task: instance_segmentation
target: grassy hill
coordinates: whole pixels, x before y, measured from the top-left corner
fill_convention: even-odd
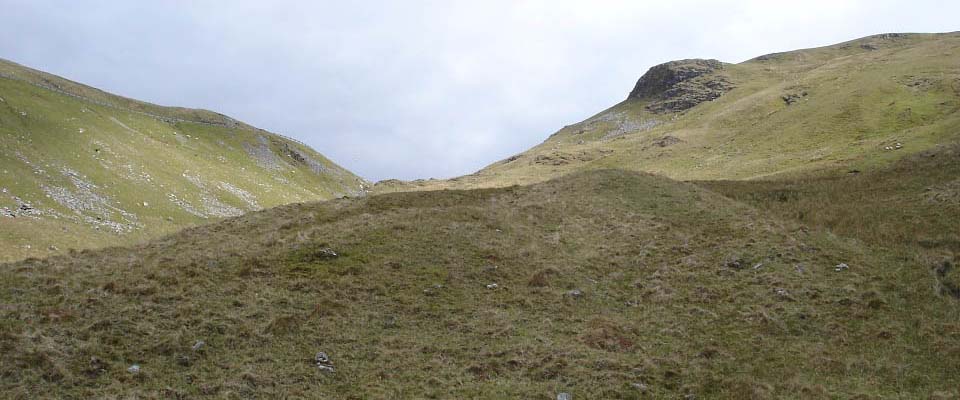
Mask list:
[[[0,246],[0,262],[61,252],[71,248],[85,248],[139,241],[200,223],[263,208],[294,202],[326,199],[363,192],[364,181],[302,144],[209,111],[159,106],[124,98],[0,59]]]
[[[136,397],[487,398],[553,399],[563,391],[580,398],[908,398],[956,395],[955,378],[960,371],[960,308],[950,290],[956,273],[904,248],[887,247],[766,212],[695,185],[637,172],[601,170],[574,174],[532,186],[460,191],[413,192],[283,206],[191,229],[136,247],[77,252],[44,260],[33,259],[3,267],[0,283],[0,344],[6,359],[0,366],[0,389],[10,397]],[[336,372],[318,369],[314,357],[326,352]]]
[[[94,173],[72,174],[55,161],[40,161],[52,153],[93,171],[124,171],[132,161],[112,154],[149,143],[174,155],[151,167],[149,178],[177,191],[144,201],[168,207],[174,220],[137,216],[136,221],[207,223],[129,247],[83,250],[0,265],[0,393],[9,398],[553,398],[568,392],[576,399],[691,398],[715,399],[816,398],[960,398],[960,229],[959,34],[875,36],[824,48],[768,55],[735,66],[712,60],[682,60],[655,67],[642,77],[624,102],[584,122],[563,129],[536,148],[471,175],[447,181],[383,182],[374,191],[420,190],[286,205],[221,219],[208,193],[221,188],[240,200],[217,197],[219,203],[243,210],[243,197],[221,184],[250,175],[272,185],[282,178],[310,191],[304,170],[270,169],[268,152],[282,158],[287,141],[204,112],[203,123],[186,123],[179,109],[100,106],[46,89],[31,93],[43,82],[0,79],[1,88],[34,105],[25,116],[12,109],[12,121],[65,108],[39,105],[78,102],[80,112],[37,120],[59,129],[76,117],[100,129],[128,126],[112,141],[98,137],[96,147],[81,141],[13,157],[18,179],[35,179],[37,201],[55,205],[65,189],[91,206],[67,224],[66,210],[37,219],[0,217],[0,229],[14,229],[7,222],[33,221],[22,237],[37,241],[49,230],[101,228],[101,244],[149,231],[145,226],[119,236],[107,230],[132,220],[118,204],[136,203],[147,184],[97,203],[114,186],[109,175],[80,197]],[[210,160],[209,153],[248,163],[245,175]],[[279,204],[289,199],[270,186]],[[286,166],[309,162],[288,156]]]
[[[564,127],[535,148],[491,165],[474,174],[446,181],[386,182],[377,186],[378,191],[489,187],[536,182],[576,171],[611,168],[651,172],[682,180],[750,179],[828,171],[869,170],[908,156],[960,139],[960,33],[936,34],[888,34],[872,36],[827,47],[765,55],[736,65],[710,60],[683,60],[654,67],[640,79],[628,99],[582,122]]]

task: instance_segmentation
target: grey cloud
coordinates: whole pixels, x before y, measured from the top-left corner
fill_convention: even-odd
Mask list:
[[[678,58],[708,57],[735,62],[768,52],[828,44],[883,31],[953,31],[960,6],[949,2],[816,1],[793,4],[763,1],[731,2],[709,1],[683,3],[627,1],[584,2],[580,1],[370,1],[347,5],[342,2],[173,1],[169,2],[97,2],[0,0],[0,21],[6,32],[0,39],[0,56],[123,95],[167,105],[198,107],[220,111],[263,128],[301,139],[346,167],[370,179],[444,177],[466,174],[538,143],[561,126],[576,122],[623,99],[637,78],[651,65]]]

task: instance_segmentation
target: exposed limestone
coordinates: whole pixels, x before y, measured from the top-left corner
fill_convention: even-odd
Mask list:
[[[219,182],[218,187],[222,190],[229,192],[244,202],[248,205],[250,210],[258,210],[262,207],[259,205],[255,196],[249,192],[239,188],[229,183],[225,182]]]
[[[245,211],[227,204],[220,200],[219,196],[204,182],[201,176],[185,172],[181,175],[200,190],[200,197],[202,209],[200,212],[204,217],[228,217],[241,215]],[[235,195],[250,206],[250,210],[259,209],[254,197],[249,193],[238,188],[226,182],[220,182],[216,185],[218,189],[227,191]],[[179,205],[186,210],[183,204],[177,204]]]
[[[81,175],[76,171],[62,166],[60,173],[71,181],[73,188],[62,187],[51,184],[40,186],[46,195],[64,207],[72,211],[81,219],[91,225],[107,228],[118,233],[129,232],[142,226],[135,214],[114,206],[115,201],[106,194],[98,193],[99,187]]]
[[[633,120],[626,117],[618,123],[615,129],[612,130],[603,136],[603,139],[612,139],[624,135],[642,132],[653,128],[661,124],[660,120],[652,119]]]
[[[242,144],[246,151],[255,161],[259,165],[265,169],[274,171],[282,169],[282,161],[270,148],[268,139],[263,136],[257,136],[258,143],[254,145],[246,143]]]

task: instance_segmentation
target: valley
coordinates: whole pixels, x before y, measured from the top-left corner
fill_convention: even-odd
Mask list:
[[[115,97],[101,97],[120,108],[89,101],[106,95],[87,87],[53,82],[81,99],[23,81],[38,72],[0,81],[0,164],[4,170],[0,220],[0,239],[14,249],[26,241],[58,250],[4,253],[10,263],[0,265],[0,390],[11,398],[496,398],[575,399],[958,398],[960,366],[960,86],[960,33],[876,35],[826,47],[765,55],[740,64],[694,59],[661,64],[642,75],[626,100],[582,122],[564,127],[538,146],[466,176],[446,180],[384,181],[371,185],[300,144],[210,112],[164,108]]]

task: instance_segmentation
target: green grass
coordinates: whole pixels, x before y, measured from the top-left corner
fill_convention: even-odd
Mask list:
[[[0,184],[8,192],[0,194],[0,207],[17,208],[16,196],[45,212],[41,219],[23,218],[18,222],[4,216],[0,228],[0,245],[11,250],[0,253],[0,262],[59,253],[70,247],[80,249],[120,243],[132,243],[220,217],[222,208],[240,212],[290,203],[326,199],[359,193],[363,181],[307,147],[262,130],[239,124],[218,124],[168,120],[138,112],[145,110],[166,117],[212,121],[214,113],[160,107],[104,94],[92,88],[63,84],[75,94],[93,97],[83,99],[37,86],[62,79],[7,63],[0,63],[0,72],[18,71],[35,81],[0,77]],[[76,212],[50,193],[66,190],[78,195],[85,184],[93,184],[84,209]],[[264,154],[275,158],[275,168],[252,156],[247,149],[262,147]],[[96,220],[123,223],[129,228],[120,235]],[[314,166],[290,157],[289,148],[316,162]],[[113,101],[114,107],[90,101]],[[80,184],[66,172],[76,171]],[[317,173],[312,166],[324,168]]]
[[[778,398],[925,397],[937,391],[956,390],[952,380],[960,370],[960,336],[957,300],[933,290],[936,279],[928,266],[891,256],[893,251],[866,248],[857,240],[777,218],[699,187],[651,175],[609,170],[575,174],[534,186],[476,190],[402,193],[280,207],[189,230],[132,248],[115,248],[6,265],[0,283],[0,346],[6,356],[0,370],[2,390],[10,397],[199,397],[430,398],[553,398],[563,390],[579,398],[675,398],[694,393],[698,398]],[[317,351],[328,352],[338,372],[322,373],[310,362]],[[208,343],[199,353],[189,349],[199,339]],[[139,375],[125,371],[134,362],[143,368]],[[838,263],[850,264],[850,270],[834,272]]]
[[[822,48],[795,51],[726,66],[719,72],[737,87],[718,98],[677,114],[654,114],[644,109],[648,102],[631,98],[582,122],[561,129],[539,145],[510,159],[492,164],[474,174],[447,181],[424,181],[378,185],[377,192],[455,188],[495,187],[538,182],[572,172],[610,168],[650,172],[681,180],[738,180],[797,175],[843,167],[865,170],[884,166],[907,155],[919,153],[940,144],[960,141],[960,33],[916,34],[891,38],[874,36]],[[681,140],[663,148],[655,143],[668,135]],[[800,100],[788,106],[783,95],[807,93]],[[660,124],[648,129],[635,129],[651,120]],[[890,152],[884,148],[900,142],[904,148]]]

